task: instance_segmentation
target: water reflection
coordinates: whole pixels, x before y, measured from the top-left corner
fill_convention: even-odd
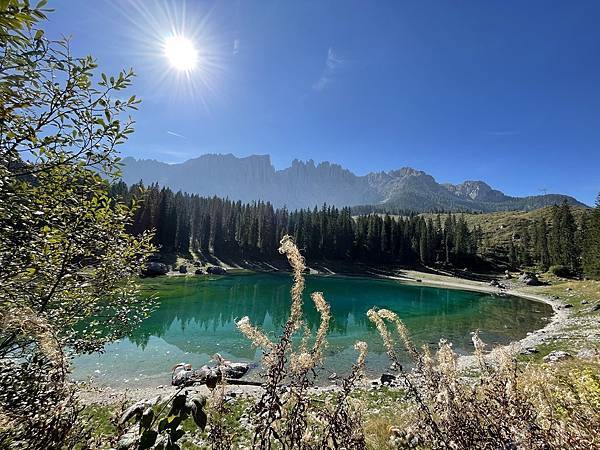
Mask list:
[[[243,276],[231,276],[209,281],[191,278],[165,281],[174,289],[166,290],[158,308],[127,341],[109,345],[105,354],[79,358],[75,363],[77,377],[99,372],[109,379],[133,372],[146,376],[158,373],[164,374],[167,366],[184,359],[196,364],[205,363],[216,350],[235,360],[257,360],[260,356],[236,330],[234,321],[246,315],[257,325],[275,337],[283,327],[289,311],[291,281],[288,275],[258,274]],[[485,342],[502,344],[524,337],[527,332],[545,325],[543,317],[552,314],[549,306],[514,297],[502,297],[470,292],[400,284],[394,281],[341,277],[308,277],[305,306],[307,324],[313,330],[318,327],[319,317],[308,295],[311,291],[322,291],[331,306],[332,316],[327,353],[331,371],[343,372],[349,368],[355,356],[351,347],[357,339],[368,341],[370,354],[368,362],[373,371],[384,370],[387,364],[381,342],[365,315],[371,306],[392,309],[403,318],[417,344],[436,344],[442,336],[452,341],[456,350],[461,353],[470,352],[470,332],[479,329]]]

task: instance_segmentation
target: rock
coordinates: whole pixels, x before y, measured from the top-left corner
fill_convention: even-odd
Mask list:
[[[557,362],[572,358],[572,354],[571,356],[568,352],[562,351],[553,351],[543,358],[544,362],[554,363]]]
[[[187,273],[188,269],[187,271],[187,266],[185,265],[181,265],[178,270],[179,270],[179,273],[183,274]]]
[[[533,347],[529,347],[531,348],[527,348],[521,351],[520,354],[527,355],[539,353],[539,352],[540,351]]]
[[[499,286],[499,282],[497,280],[493,280],[488,284],[491,286],[495,287]]]
[[[568,303],[563,306],[565,309],[572,308],[573,308],[573,305]]]
[[[387,373],[385,373],[381,375],[380,380],[381,384],[390,384],[395,381],[396,377],[395,375]]]
[[[596,303],[591,309],[592,312],[599,311],[600,309],[600,303]]]
[[[588,301],[587,300],[583,300],[582,299],[581,304],[584,305],[588,304]]]
[[[201,268],[197,269],[196,269],[194,273],[196,274],[194,275],[203,275],[207,272],[203,271],[205,270]]]
[[[592,359],[596,358],[600,356],[600,351],[597,349],[591,349],[583,348],[585,349],[581,349],[577,354],[577,357],[583,359]]]
[[[239,379],[240,378],[247,373],[250,367],[248,363],[243,363],[231,362],[224,366],[223,367],[225,376],[229,378]]]
[[[329,375],[328,379],[333,380],[337,379],[337,374],[338,373],[334,372],[330,375]]]
[[[537,286],[541,285],[541,284],[535,273],[531,272],[525,272],[519,277],[519,281],[529,286]]]
[[[505,270],[505,273],[504,278],[507,279],[512,279],[512,276],[508,270]]]
[[[169,271],[169,267],[165,264],[160,262],[149,262],[146,266],[142,271],[142,275],[151,277],[154,276],[165,275]]]
[[[227,273],[226,269],[222,267],[218,266],[211,266],[207,268],[207,273],[217,275],[226,275]]]

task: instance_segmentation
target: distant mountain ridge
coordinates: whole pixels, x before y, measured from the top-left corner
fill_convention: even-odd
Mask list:
[[[123,180],[131,185],[142,180],[146,184],[157,182],[172,189],[208,196],[214,195],[247,202],[258,200],[270,201],[276,206],[286,206],[291,209],[319,206],[325,203],[338,206],[372,205],[377,209],[409,210],[423,212],[436,210],[453,211],[476,211],[487,212],[511,210],[529,210],[566,201],[571,205],[586,206],[572,197],[558,194],[551,194],[523,197],[512,197],[492,188],[483,181],[466,181],[458,185],[438,183],[432,176],[424,172],[407,167],[386,172],[370,173],[364,176],[359,176],[337,164],[326,162],[316,164],[311,160],[305,161],[294,160],[290,167],[280,170],[274,168],[268,155],[255,155],[239,158],[231,154],[207,154],[178,164],[169,164],[153,160],[139,160],[129,157],[123,159]]]

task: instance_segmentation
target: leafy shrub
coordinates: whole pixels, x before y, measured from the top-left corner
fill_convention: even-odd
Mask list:
[[[548,271],[554,275],[558,277],[567,278],[572,276],[573,274],[571,270],[567,267],[563,265],[554,265],[550,267]]]

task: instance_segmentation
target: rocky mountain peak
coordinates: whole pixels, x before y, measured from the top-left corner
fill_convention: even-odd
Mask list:
[[[269,200],[276,206],[286,205],[289,209],[310,208],[325,203],[337,206],[376,205],[381,208],[421,211],[443,210],[448,211],[488,211],[532,209],[553,204],[565,200],[574,205],[584,206],[572,197],[557,195],[550,195],[518,198],[507,196],[482,181],[466,181],[460,184],[440,184],[430,175],[423,171],[407,167],[385,172],[370,173],[364,176],[358,176],[340,165],[335,163],[294,160],[290,167],[275,171],[269,155],[252,155],[240,158],[232,154],[206,154],[179,164],[168,164],[152,160],[136,160],[128,157],[123,160],[123,177],[125,182],[132,184],[142,180],[147,184],[157,182],[173,189],[208,196],[214,195],[242,201]]]

